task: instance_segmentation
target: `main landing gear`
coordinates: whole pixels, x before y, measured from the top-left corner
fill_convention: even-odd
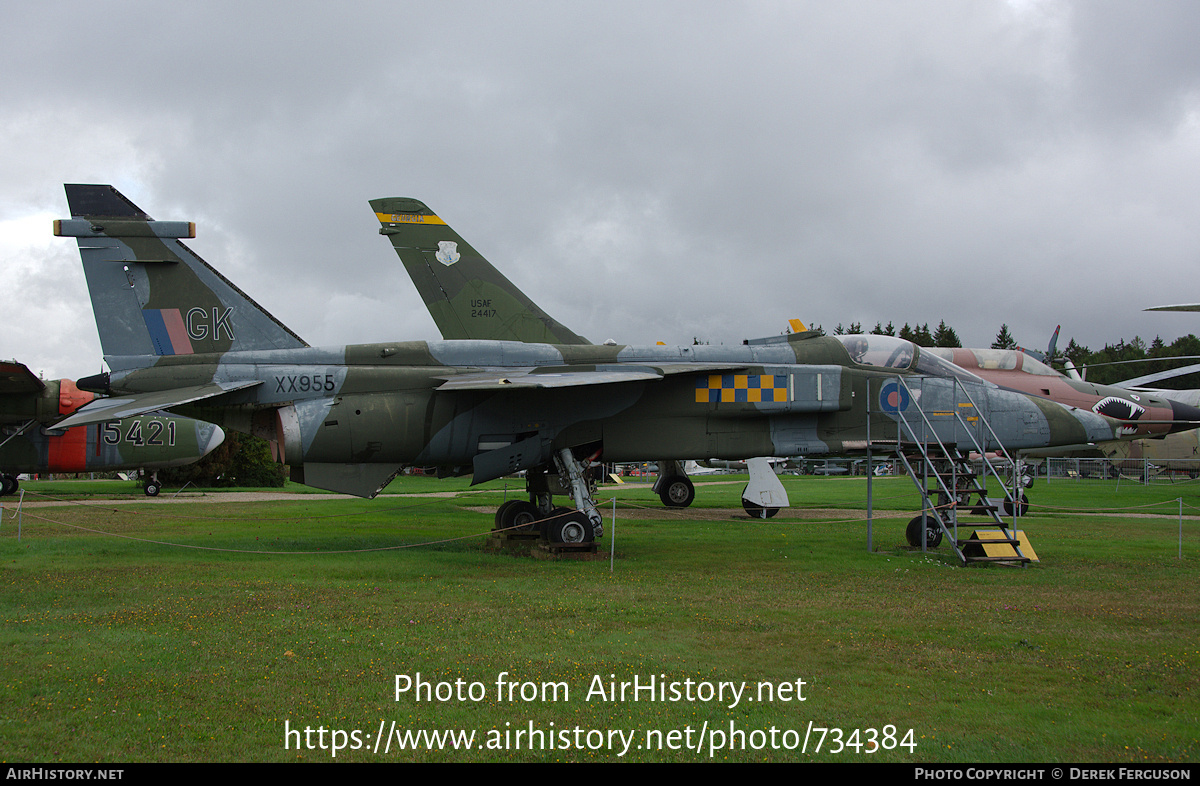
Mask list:
[[[161,484],[158,479],[156,471],[146,474],[143,469],[143,474],[145,478],[143,489],[145,495],[151,497],[156,497],[159,493],[161,489]]]
[[[528,500],[510,500],[502,504],[495,514],[495,529],[511,533],[543,536],[550,544],[586,544],[603,535],[602,518],[594,502],[594,485],[586,476],[585,472],[591,460],[578,460],[570,449],[562,449],[554,457],[555,473],[551,474],[548,467],[533,468],[526,473]],[[553,493],[569,493],[573,496],[577,510],[553,506]]]
[[[0,475],[0,496],[7,496],[15,493],[19,487],[19,482],[17,476],[9,474]]]
[[[694,485],[678,461],[660,460],[658,464],[658,475],[652,490],[659,495],[662,502],[666,507],[683,508],[691,505],[695,497]]]

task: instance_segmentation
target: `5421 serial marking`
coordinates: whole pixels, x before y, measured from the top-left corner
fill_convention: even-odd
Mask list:
[[[102,438],[107,445],[117,445],[123,441],[136,446],[176,446],[176,422],[172,419],[164,420],[140,418],[126,421],[109,422],[102,424]]]

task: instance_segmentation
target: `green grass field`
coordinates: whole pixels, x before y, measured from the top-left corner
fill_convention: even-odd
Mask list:
[[[14,498],[5,498],[0,540],[3,677],[0,689],[0,757],[7,761],[592,761],[1188,762],[1200,757],[1199,520],[1183,521],[1183,559],[1179,559],[1178,497],[1190,517],[1200,513],[1200,485],[1146,487],[1097,481],[1040,483],[1031,492],[1035,512],[1021,523],[1042,562],[1024,569],[959,565],[944,548],[925,555],[904,545],[906,514],[874,520],[874,552],[867,550],[864,478],[785,478],[794,507],[767,521],[750,520],[738,509],[742,482],[698,482],[697,504],[684,512],[664,510],[647,487],[603,487],[601,499],[618,498],[614,565],[609,564],[610,523],[599,560],[553,562],[484,551],[504,481],[471,490],[464,481],[403,478],[372,502],[303,495],[276,502],[145,502],[132,483],[27,483],[18,541]],[[420,730],[474,732],[473,749],[400,748],[399,735]],[[876,512],[920,507],[907,478],[875,482]],[[660,701],[609,694],[634,680],[670,683],[682,694]],[[420,675],[430,695],[395,691]],[[68,500],[51,508],[30,506],[43,492]],[[105,504],[96,495],[124,496],[125,504]],[[736,703],[724,682],[746,687]]]

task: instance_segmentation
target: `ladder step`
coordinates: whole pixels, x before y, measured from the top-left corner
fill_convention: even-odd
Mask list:
[[[1011,535],[999,517],[1001,506],[996,498],[988,496],[987,483],[994,476],[1004,491],[1004,499],[1013,496],[1002,479],[985,459],[982,472],[978,472],[957,445],[918,441],[914,433],[914,440],[905,444],[897,444],[895,452],[923,498],[926,509],[933,508],[928,514],[931,519],[931,526],[942,531],[937,534],[940,542],[942,532],[963,563],[982,562],[1021,564],[1037,561],[1037,557],[1029,547],[1022,532]],[[1000,529],[989,534],[986,530],[972,531],[967,539],[956,541],[953,535],[963,523],[959,518],[963,513],[982,514],[991,518]],[[919,523],[915,519],[905,531],[911,544],[913,525]],[[951,504],[948,511],[939,510],[936,502]],[[982,478],[985,472],[988,480]]]

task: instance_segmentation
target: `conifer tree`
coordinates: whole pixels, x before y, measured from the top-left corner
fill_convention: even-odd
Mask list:
[[[995,340],[990,346],[994,349],[1016,349],[1018,345],[1009,332],[1007,324],[1002,324],[999,332]]]
[[[962,346],[961,342],[955,331],[942,320],[939,324],[933,335],[933,346],[944,348],[956,348]]]

